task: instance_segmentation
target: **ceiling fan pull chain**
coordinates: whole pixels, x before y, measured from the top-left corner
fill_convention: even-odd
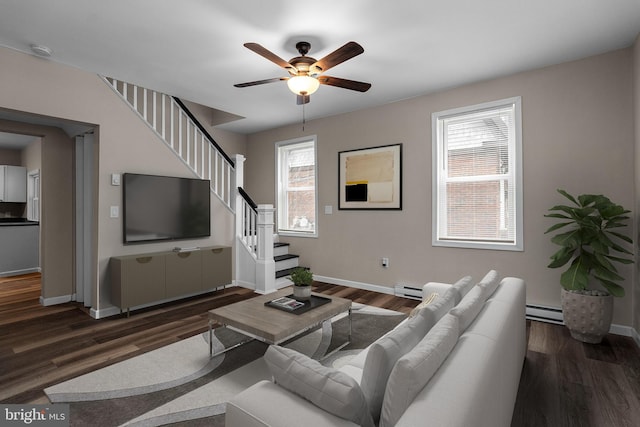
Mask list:
[[[305,130],[306,119],[305,114],[305,103],[303,103],[302,106],[303,111],[302,128],[303,133]]]

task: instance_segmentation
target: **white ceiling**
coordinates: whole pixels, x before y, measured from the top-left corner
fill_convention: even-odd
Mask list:
[[[0,148],[16,150],[21,150],[25,148],[37,138],[36,136],[16,134],[12,133],[0,132]]]
[[[320,2],[277,0],[0,0],[0,45],[30,53],[30,44],[47,45],[53,52],[52,60],[163,92],[243,117],[219,127],[237,132],[250,133],[300,121],[303,113],[284,82],[246,88],[235,88],[232,84],[288,75],[283,69],[243,47],[244,42],[257,42],[286,60],[297,55],[294,44],[302,39],[312,43],[309,56],[319,59],[352,39],[364,47],[365,53],[331,69],[328,75],[373,83],[370,91],[362,93],[326,86],[321,87],[305,108],[308,120],[393,102],[477,81],[577,59],[632,45],[640,30],[640,0],[405,0],[383,1],[363,0],[327,0]]]

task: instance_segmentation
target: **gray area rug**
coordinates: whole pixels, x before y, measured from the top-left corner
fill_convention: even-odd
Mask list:
[[[224,414],[227,400],[258,381],[271,378],[262,357],[269,345],[254,340],[211,359],[208,356],[208,334],[204,333],[48,388],[45,391],[52,402],[70,403],[70,426],[155,426],[164,425],[205,426],[224,426]],[[349,345],[322,361],[327,366],[338,367],[406,318],[400,313],[354,303],[352,319],[352,337]],[[284,345],[318,359],[329,353],[348,339],[348,319],[342,314],[319,329],[296,338]],[[214,331],[214,349],[220,350],[246,338],[242,335],[226,328],[219,328]]]

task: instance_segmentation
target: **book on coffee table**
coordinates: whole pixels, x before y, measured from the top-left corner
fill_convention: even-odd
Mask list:
[[[292,298],[288,297],[280,297],[269,302],[269,305],[290,311],[292,311],[305,306],[305,304]]]

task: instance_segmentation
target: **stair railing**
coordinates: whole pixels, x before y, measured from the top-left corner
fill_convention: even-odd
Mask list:
[[[237,214],[241,216],[240,225],[240,230],[238,236],[247,249],[252,255],[257,256],[257,241],[258,235],[257,230],[258,206],[245,191],[242,187],[238,187],[238,192],[241,199],[240,210]]]
[[[120,95],[161,140],[165,142],[192,171],[200,178],[210,180],[211,184],[211,190],[222,202],[229,209],[233,211],[235,189],[234,162],[221,148],[179,99],[162,93],[111,78],[103,77],[110,87]]]
[[[177,98],[115,79],[103,77],[105,81],[132,109],[149,127],[199,178],[211,180],[211,190],[229,210],[235,213],[236,244],[234,245],[236,258],[235,279],[237,284],[254,288],[257,293],[268,293],[275,290],[275,263],[273,257],[273,214],[274,210],[272,205],[256,205],[242,188],[244,173],[244,156],[237,154],[233,160],[228,156],[182,102]]]

